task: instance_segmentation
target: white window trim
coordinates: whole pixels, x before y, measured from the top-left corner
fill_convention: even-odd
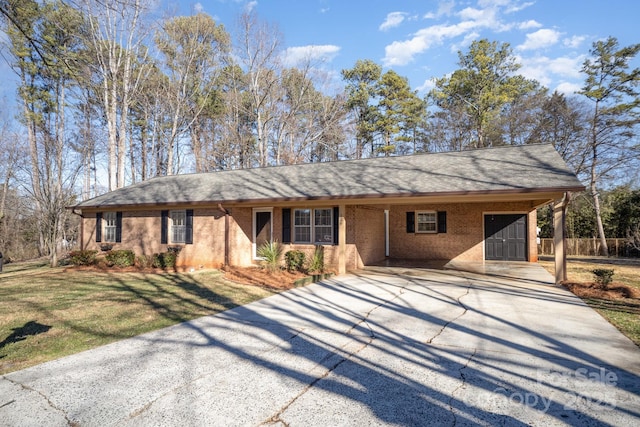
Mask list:
[[[415,233],[424,234],[437,234],[438,230],[438,216],[437,211],[425,210],[415,211]],[[420,231],[419,228],[419,223],[420,225],[419,218],[420,214],[434,214],[434,219],[433,224],[435,225],[434,230],[430,230]],[[426,223],[431,223],[430,221]]]
[[[103,223],[103,236],[102,241],[106,243],[116,243],[117,225],[117,212],[104,212],[102,219]],[[113,235],[110,239],[109,232],[111,229],[112,231]],[[113,225],[109,225],[109,221],[113,221]]]
[[[186,214],[186,210],[171,210],[169,213],[169,234],[168,239],[171,244],[186,244],[186,226],[187,228],[186,221],[187,221]],[[184,217],[184,225],[180,226],[184,229],[183,237],[183,241],[178,241],[174,240],[174,223],[173,225],[174,217],[175,213],[182,213]]]
[[[293,231],[292,242],[299,244],[312,244],[314,239],[313,231],[314,225],[313,227],[313,222],[314,210],[310,208],[299,208],[293,210]],[[309,225],[296,225],[295,221],[296,221],[296,211],[309,211]],[[310,231],[309,235],[311,240],[305,241],[297,240],[296,237],[297,235],[296,230],[302,228],[311,230]]]
[[[294,208],[293,213],[292,242],[295,244],[323,245],[334,245],[334,219],[333,217],[334,213],[332,207],[320,207],[318,208]],[[301,210],[310,210],[310,226],[295,226],[295,212]],[[331,231],[331,241],[327,242],[318,242],[316,238],[316,227],[330,227]],[[330,225],[317,225],[315,222],[315,210],[329,210]],[[296,239],[296,227],[311,227],[310,241],[300,241]]]

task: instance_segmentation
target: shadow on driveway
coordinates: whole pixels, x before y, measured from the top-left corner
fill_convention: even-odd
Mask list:
[[[637,425],[640,421],[640,349],[568,291],[549,285],[550,278],[514,277],[500,273],[403,267],[360,271],[270,297],[257,302],[7,375],[0,382],[0,424],[95,425],[457,425]]]

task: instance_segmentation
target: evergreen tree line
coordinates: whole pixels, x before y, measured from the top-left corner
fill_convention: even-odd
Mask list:
[[[87,198],[156,176],[347,159],[535,143],[552,143],[588,187],[588,192],[573,199],[573,213],[588,212],[575,235],[633,236],[640,220],[637,210],[631,209],[629,224],[615,223],[612,213],[620,209],[612,200],[624,193],[637,206],[639,94],[640,69],[631,67],[640,49],[640,44],[621,48],[614,36],[594,43],[583,66],[584,87],[573,96],[555,92],[517,73],[520,67],[509,44],[482,39],[473,42],[467,51],[459,52],[458,70],[435,81],[433,89],[423,97],[411,87],[407,78],[364,58],[335,78],[310,56],[290,62],[277,27],[248,12],[239,16],[235,27],[229,30],[205,13],[155,18],[150,0],[121,0],[113,3],[94,0],[0,0],[1,27],[8,37],[1,51],[20,81],[13,113],[4,108],[0,117],[0,251],[15,259],[47,255],[55,266],[59,251],[76,240],[77,217],[64,208]]]

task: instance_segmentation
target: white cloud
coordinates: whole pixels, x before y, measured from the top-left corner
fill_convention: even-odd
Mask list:
[[[462,35],[471,30],[474,25],[472,22],[468,21],[452,25],[436,25],[417,31],[412,38],[404,41],[395,41],[385,47],[385,55],[383,62],[385,66],[399,66],[408,64],[413,60],[414,56],[425,51],[435,45],[442,44],[443,40]]]
[[[438,10],[435,12],[430,12],[425,14],[424,17],[426,19],[435,19],[439,18],[443,16],[450,16],[455,6],[455,0],[449,1],[443,1],[439,3]]]
[[[561,35],[561,33],[557,31],[549,29],[541,29],[535,32],[527,34],[525,42],[517,47],[517,49],[522,50],[530,50],[539,49],[551,46],[557,43]]]
[[[531,6],[535,4],[535,2],[525,2],[518,4],[519,3],[514,3],[510,5],[508,5],[507,10],[506,8],[505,13],[513,13],[518,12]]]
[[[565,57],[551,58],[544,56],[539,56],[527,58],[517,57],[516,59],[522,66],[518,71],[518,73],[530,79],[534,79],[543,85],[549,87],[550,83],[559,77],[565,82],[565,86],[572,84],[579,84],[583,77],[580,71],[585,58],[584,54],[573,57]],[[569,82],[574,81],[574,83]]]
[[[244,7],[245,12],[249,13],[258,5],[258,1],[256,1],[254,0],[247,3]]]
[[[193,5],[193,9],[195,13],[199,13],[203,12],[204,8],[202,4],[199,2],[198,2]]]
[[[480,38],[480,34],[477,32],[473,32],[466,34],[463,39],[460,43],[455,43],[451,44],[450,50],[452,53],[456,53],[471,45],[472,42]]]
[[[570,37],[563,40],[563,43],[566,47],[574,49],[580,47],[582,43],[586,40],[586,36],[574,36]]]
[[[555,89],[556,90],[561,93],[563,93],[567,95],[572,95],[574,94],[578,91],[582,89],[582,85],[576,83],[564,82],[560,82]]]
[[[512,25],[502,23],[498,16],[500,11],[497,7],[493,6],[483,9],[479,9],[468,7],[455,14],[460,18],[459,22],[451,24],[438,24],[424,28],[416,32],[408,40],[394,41],[385,47],[385,56],[382,63],[386,66],[401,66],[410,63],[416,55],[423,53],[431,47],[441,45],[445,41],[458,37],[479,34],[479,29],[489,29],[496,32],[504,31],[512,27]],[[467,37],[462,43],[468,42]]]
[[[522,22],[518,24],[518,28],[522,30],[524,30],[536,28],[539,28],[543,25],[538,22],[534,20],[527,20],[529,21]]]
[[[435,79],[431,78],[424,81],[424,83],[418,87],[417,86],[417,91],[420,93],[427,93],[431,91],[435,86]]]
[[[329,62],[338,54],[341,48],[339,46],[331,45],[306,45],[308,46],[289,47],[284,53],[283,63],[288,66],[295,66],[306,61],[315,62]]]
[[[384,22],[379,26],[379,30],[386,31],[390,29],[399,26],[405,19],[408,13],[402,12],[390,12],[387,16]]]

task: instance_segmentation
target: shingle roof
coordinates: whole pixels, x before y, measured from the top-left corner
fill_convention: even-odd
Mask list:
[[[584,188],[551,144],[510,146],[455,152],[419,154],[399,157],[390,157],[284,166],[159,177],[116,190],[80,203],[76,208],[181,204],[188,203],[192,204],[270,200],[308,200],[330,198],[355,198],[471,194],[499,192],[578,191]]]

